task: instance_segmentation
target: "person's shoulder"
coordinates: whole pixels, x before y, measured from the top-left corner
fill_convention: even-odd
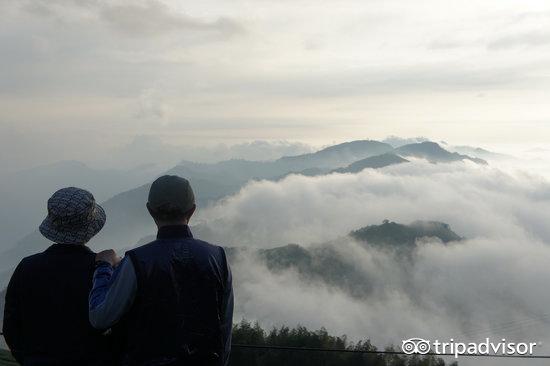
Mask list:
[[[138,252],[145,251],[149,250],[155,246],[155,244],[160,240],[156,239],[149,242],[135,247],[130,249],[125,252],[127,254],[134,252]]]
[[[197,248],[200,248],[205,251],[216,256],[226,257],[225,256],[225,251],[223,246],[216,244],[211,243],[200,239],[192,238],[193,242],[195,243]]]
[[[20,261],[19,266],[23,266],[30,265],[37,262],[41,262],[41,261],[45,260],[46,254],[46,252],[39,252],[25,257]]]
[[[15,268],[14,272],[19,274],[24,273],[30,271],[37,266],[40,266],[47,262],[47,258],[45,258],[45,252],[41,252],[34,254],[30,255],[21,259],[17,266]]]
[[[219,246],[221,245],[214,244],[197,238],[192,238],[191,240],[196,244],[200,245],[202,247],[207,249],[216,251],[223,247]]]

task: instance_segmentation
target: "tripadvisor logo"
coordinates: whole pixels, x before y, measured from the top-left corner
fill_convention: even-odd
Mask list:
[[[487,338],[482,342],[477,343],[473,342],[466,343],[462,342],[457,342],[452,338],[447,342],[442,342],[438,340],[431,341],[420,338],[412,338],[402,341],[402,351],[406,354],[417,354],[424,355],[430,353],[440,355],[452,355],[456,358],[461,355],[527,355],[532,355],[535,347],[539,344],[536,342],[528,342],[530,343],[521,342],[517,343],[513,342],[509,342],[504,339],[496,343]]]

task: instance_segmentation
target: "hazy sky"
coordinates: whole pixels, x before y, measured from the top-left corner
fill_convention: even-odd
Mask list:
[[[192,1],[0,0],[0,139],[3,164],[30,164],[72,158],[85,160],[91,156],[108,156],[108,151],[141,135],[154,136],[173,144],[235,143],[255,139],[301,141],[318,145],[360,138],[382,138],[388,135],[421,136],[458,143],[479,143],[542,142],[550,140],[550,1],[505,0],[461,1],[425,0],[409,1],[373,0],[258,0]]]

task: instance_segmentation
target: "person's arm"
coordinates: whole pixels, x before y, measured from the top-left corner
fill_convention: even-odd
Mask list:
[[[94,273],[93,286],[89,298],[89,319],[92,326],[97,329],[107,329],[116,324],[129,309],[133,303],[137,287],[137,280],[134,268],[132,262],[129,258],[124,258],[115,270],[108,262],[99,262]]]
[[[21,308],[19,304],[20,301],[19,292],[20,263],[15,270],[10,280],[6,291],[3,324],[3,332],[6,343],[10,349],[13,356],[17,361],[18,363],[23,364],[22,346],[21,323],[22,315],[20,311]]]
[[[224,345],[224,365],[228,365],[231,348],[231,340],[233,321],[234,297],[233,293],[232,278],[231,270],[226,257],[225,252],[222,247],[223,259],[225,263],[226,271],[226,278],[224,290],[223,309],[222,328],[223,334],[222,334]]]

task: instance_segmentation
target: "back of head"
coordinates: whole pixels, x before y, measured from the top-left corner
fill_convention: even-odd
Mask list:
[[[194,193],[188,180],[184,178],[174,175],[164,175],[155,180],[152,184],[149,193],[147,206],[151,214],[157,223],[174,223],[186,220],[191,216],[195,208],[195,198]]]

